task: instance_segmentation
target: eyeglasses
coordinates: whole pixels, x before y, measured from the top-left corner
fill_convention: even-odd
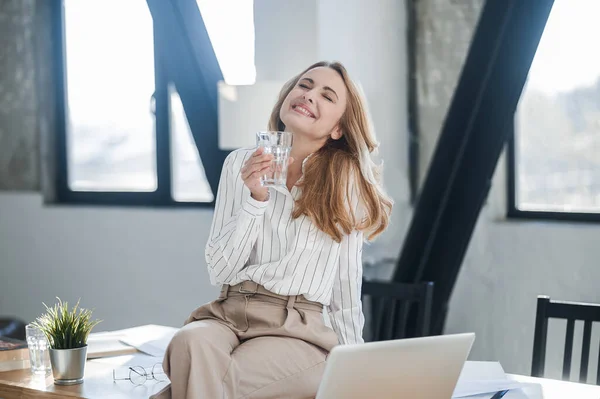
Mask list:
[[[167,380],[167,377],[162,367],[162,363],[156,363],[150,370],[149,372],[144,368],[140,366],[135,366],[129,367],[129,376],[126,378],[116,378],[116,371],[117,370],[113,369],[113,381],[128,380],[135,385],[142,385],[148,380],[154,379],[160,382]]]

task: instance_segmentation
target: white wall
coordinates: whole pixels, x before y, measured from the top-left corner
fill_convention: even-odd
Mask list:
[[[411,215],[408,176],[408,148],[407,81],[406,13],[404,2],[395,0],[380,0],[369,2],[361,0],[325,0],[319,2],[318,16],[319,26],[319,58],[342,61],[353,78],[359,82],[365,94],[374,125],[376,136],[381,145],[379,154],[384,163],[384,178],[385,188],[395,201],[390,227],[377,240],[364,248],[364,260],[378,259],[397,256]],[[388,267],[374,271],[366,270],[365,274],[385,278],[391,274],[392,269]]]
[[[272,0],[254,0],[255,42],[255,63],[257,71],[257,81],[269,80],[280,81],[286,81],[316,61],[317,54],[317,37],[318,29],[316,16],[317,0],[290,1]]]
[[[15,315],[30,321],[44,311],[42,303],[53,304],[57,295],[63,300],[74,301],[82,297],[82,306],[94,308],[96,317],[104,320],[96,330],[115,329],[149,323],[180,326],[193,308],[214,298],[218,292],[208,281],[204,252],[212,212],[199,210],[169,210],[56,206],[43,206],[41,195],[30,193],[17,194],[3,193],[0,198],[0,315]]]

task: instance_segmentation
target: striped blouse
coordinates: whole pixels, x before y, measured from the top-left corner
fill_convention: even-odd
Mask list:
[[[327,307],[332,327],[342,344],[363,342],[362,334],[364,319],[361,303],[362,264],[361,260],[363,239],[363,233],[356,230],[344,236],[340,244],[317,228],[307,216],[303,215],[296,219],[291,218],[294,203],[301,193],[295,185],[290,192],[284,187],[271,187],[269,201],[255,201],[241,178],[241,167],[254,151],[253,147],[234,151],[228,155],[223,166],[216,201],[215,211],[206,250],[206,258],[211,283],[215,285],[234,284],[249,280],[262,285],[270,291],[282,295],[304,295],[307,299],[321,303]]]

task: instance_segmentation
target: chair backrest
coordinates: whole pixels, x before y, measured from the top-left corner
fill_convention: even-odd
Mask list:
[[[567,324],[563,362],[563,367],[562,380],[570,380],[574,330],[576,320],[584,321],[584,325],[579,378],[579,382],[583,383],[587,382],[588,369],[590,353],[590,345],[593,321],[600,322],[600,305],[596,304],[559,301],[553,301],[547,296],[538,296],[534,337],[534,340],[531,375],[537,377],[544,377],[548,322],[549,318],[563,319],[567,319]],[[596,385],[600,380],[600,363],[596,379]]]
[[[417,320],[415,337],[428,335],[430,323],[434,284],[430,282],[416,283],[404,283],[367,280],[363,281],[361,298],[368,306],[368,322],[371,332],[370,341],[379,341],[406,338],[406,327],[409,313],[412,309],[411,305],[417,305]],[[365,296],[369,302],[364,301]]]

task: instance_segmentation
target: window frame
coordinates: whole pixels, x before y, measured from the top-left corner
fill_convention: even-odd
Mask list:
[[[530,220],[543,220],[552,221],[571,222],[600,223],[600,210],[598,213],[586,212],[541,211],[523,210],[518,208],[517,203],[518,188],[517,183],[517,166],[518,158],[516,152],[516,135],[518,134],[515,120],[513,120],[507,144],[507,218],[513,219]]]
[[[69,180],[67,116],[67,89],[65,7],[64,0],[54,0],[52,4],[53,74],[55,78],[56,102],[55,106],[56,120],[54,128],[55,132],[55,178],[53,203],[75,205],[134,207],[151,207],[214,208],[217,194],[218,181],[224,158],[230,151],[220,150],[213,137],[218,137],[218,126],[206,134],[212,140],[206,140],[211,146],[210,150],[202,149],[206,153],[214,152],[215,156],[204,158],[200,157],[215,198],[210,202],[188,201],[176,201],[172,194],[172,164],[169,84],[174,82],[169,77],[168,68],[163,62],[168,50],[162,42],[169,42],[166,38],[161,39],[161,33],[153,16],[153,30],[155,81],[154,103],[156,166],[157,187],[155,191],[74,191],[69,186]],[[196,10],[201,22],[200,12],[194,0],[179,0],[169,6],[176,8],[185,8],[188,13],[179,13],[186,20],[186,24],[190,24],[190,11]],[[214,64],[218,65],[214,51],[210,45],[200,49],[202,57],[210,57],[213,67],[212,76],[218,75],[222,79],[221,70],[214,71]],[[207,111],[214,120],[218,118],[216,104],[217,98],[209,98],[204,101],[214,102],[215,106]],[[196,30],[209,37],[203,22],[201,27],[196,26]],[[152,3],[148,1],[151,14]],[[197,19],[193,21],[197,26]],[[197,57],[197,53],[190,56]]]

